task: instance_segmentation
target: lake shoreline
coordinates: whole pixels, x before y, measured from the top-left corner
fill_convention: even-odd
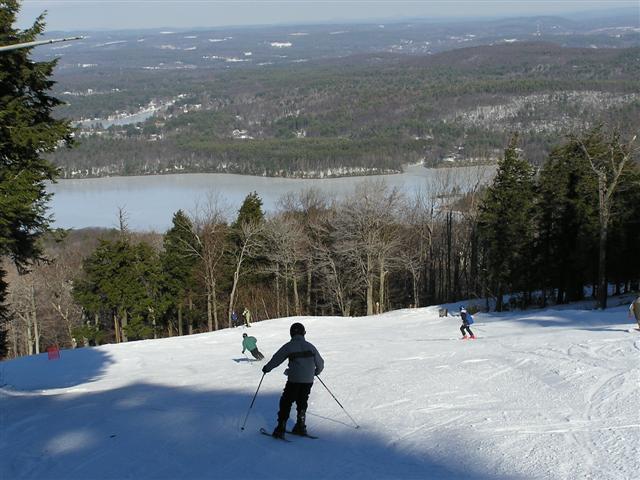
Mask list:
[[[477,183],[480,177],[484,183],[493,177],[494,166],[428,169],[419,164],[405,166],[403,173],[382,175],[317,179],[301,179],[214,173],[188,173],[157,175],[105,177],[74,179],[58,179],[56,183],[49,183],[46,190],[54,195],[50,202],[50,212],[54,217],[54,226],[59,228],[116,227],[118,211],[122,209],[127,213],[130,229],[138,231],[164,231],[170,227],[172,215],[179,209],[193,215],[212,195],[219,198],[229,218],[233,218],[247,195],[255,191],[263,201],[263,210],[267,213],[278,211],[281,197],[288,195],[296,195],[311,189],[318,190],[329,199],[339,199],[353,194],[357,185],[369,182],[380,182],[391,188],[397,188],[406,195],[414,195],[423,192],[434,192],[446,185],[463,193]]]
[[[428,170],[451,169],[473,167],[489,167],[494,166],[498,163],[494,161],[480,162],[465,162],[453,163],[445,162],[435,165],[428,165],[423,161],[415,163],[403,165],[401,170],[398,171],[390,169],[386,171],[362,173],[358,172],[338,174],[315,175],[310,172],[300,175],[264,175],[247,174],[235,172],[199,171],[188,171],[182,170],[148,173],[139,173],[128,175],[124,174],[120,175],[93,175],[66,177],[59,177],[54,181],[69,180],[90,180],[112,178],[125,178],[138,177],[143,178],[159,176],[158,177],[177,175],[236,175],[248,177],[281,179],[302,180],[328,180],[346,178],[363,178],[370,177],[372,178],[391,175],[402,175],[408,168],[417,167],[421,167]]]

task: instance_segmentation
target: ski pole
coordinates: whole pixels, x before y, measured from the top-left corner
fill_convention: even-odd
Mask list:
[[[248,362],[251,366],[253,366],[253,362],[252,361],[246,353],[244,353],[245,356]]]
[[[315,375],[318,379],[338,404],[355,425],[355,428],[358,430],[359,426],[357,423],[346,410],[331,391],[329,389],[319,376]]]
[[[262,376],[256,391],[254,395],[248,411],[245,417],[241,430],[242,431],[244,430],[248,417],[253,406],[259,390],[262,382],[266,374],[264,372]]]

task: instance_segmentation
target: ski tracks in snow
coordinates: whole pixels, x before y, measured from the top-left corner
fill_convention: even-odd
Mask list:
[[[549,470],[544,476],[559,478],[610,478],[612,458],[635,459],[636,470],[624,469],[617,478],[633,478],[633,471],[640,471],[640,457],[637,440],[640,429],[640,415],[638,411],[638,387],[640,383],[640,362],[629,365],[629,359],[634,357],[631,344],[601,340],[565,346],[547,345],[542,348],[519,349],[520,359],[488,376],[484,380],[495,382],[502,376],[519,378],[518,382],[527,384],[526,388],[534,398],[535,413],[527,411],[504,412],[509,425],[496,425],[492,422],[480,426],[481,433],[496,436],[505,436],[503,440],[496,439],[496,444],[522,443],[522,450],[529,443],[529,454],[543,466],[551,455],[561,459],[555,470]]]

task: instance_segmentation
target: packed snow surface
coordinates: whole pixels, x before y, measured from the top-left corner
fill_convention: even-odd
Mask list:
[[[369,317],[295,317],[260,322],[247,329],[268,359],[289,337],[289,326],[296,320],[306,324],[307,340],[315,344],[327,363],[321,378],[344,409],[317,380],[311,392],[307,421],[309,431],[321,437],[316,440],[291,436],[290,444],[258,434],[259,428],[273,429],[284,378],[285,364],[265,376],[243,432],[241,427],[262,376],[261,362],[251,362],[241,353],[242,327],[204,334],[64,351],[59,360],[48,360],[46,354],[1,363],[0,479],[364,479],[631,479],[640,477],[640,334],[626,315],[626,305],[604,311],[567,309],[474,315],[477,340],[459,341],[459,317],[438,317],[438,307],[402,310]]]

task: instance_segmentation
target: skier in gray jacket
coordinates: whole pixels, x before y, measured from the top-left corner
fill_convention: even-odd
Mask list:
[[[261,370],[266,374],[288,359],[288,368],[285,372],[288,379],[279,403],[278,422],[272,434],[276,438],[284,438],[286,427],[292,405],[295,401],[297,412],[297,420],[292,430],[295,435],[307,435],[305,421],[308,399],[315,375],[320,375],[324,367],[324,361],[315,346],[305,340],[304,336],[306,332],[304,326],[300,323],[294,323],[290,328],[291,341],[285,344],[276,352],[268,363]]]

